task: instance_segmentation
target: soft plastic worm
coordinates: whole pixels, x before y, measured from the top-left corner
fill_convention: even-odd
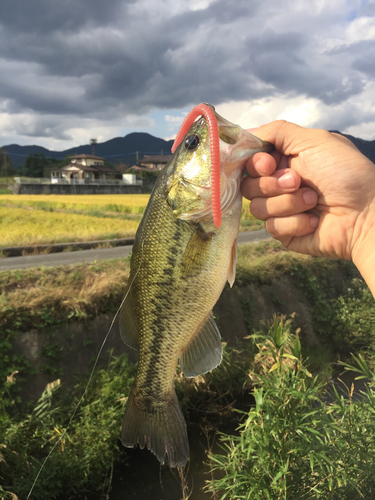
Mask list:
[[[221,208],[220,185],[220,155],[219,132],[216,116],[212,108],[205,104],[201,103],[193,108],[186,117],[181,126],[172,147],[172,153],[174,153],[178,146],[180,144],[193,123],[198,116],[203,115],[206,119],[208,124],[210,140],[211,164],[211,178],[212,206],[213,218],[215,225],[219,228],[221,224]]]

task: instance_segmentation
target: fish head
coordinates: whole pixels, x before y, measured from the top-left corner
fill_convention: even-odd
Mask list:
[[[191,126],[183,139],[175,151],[170,164],[166,190],[168,194],[168,199],[176,216],[184,220],[200,220],[205,221],[213,219],[212,204],[211,147],[209,125],[205,116],[200,116]],[[220,187],[221,209],[223,216],[230,211],[234,201],[239,196],[240,188],[240,183],[243,177],[246,161],[254,154],[261,151],[270,152],[274,149],[273,145],[262,140],[245,130],[222,117],[210,106],[214,111],[219,134],[220,164]]]

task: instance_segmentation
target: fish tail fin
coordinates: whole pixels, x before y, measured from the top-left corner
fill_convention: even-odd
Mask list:
[[[170,401],[164,402],[151,410],[145,409],[143,404],[140,408],[136,403],[136,399],[130,394],[125,411],[123,422],[121,440],[124,447],[133,447],[137,445],[142,449],[146,446],[157,458],[162,464],[166,463],[171,467],[183,467],[187,463],[189,456],[189,450],[186,423],[180,408],[176,394],[171,395]]]

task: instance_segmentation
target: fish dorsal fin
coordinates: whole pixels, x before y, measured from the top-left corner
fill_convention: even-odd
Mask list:
[[[236,269],[238,254],[237,241],[237,237],[233,243],[231,254],[231,259],[228,272],[228,282],[230,286],[231,287],[232,287],[235,280],[236,273]]]
[[[206,233],[198,224],[198,226],[192,235],[187,245],[181,264],[181,274],[185,277],[191,276],[200,273],[207,259],[212,240],[213,233]]]
[[[126,298],[122,306],[120,314],[120,333],[121,337],[125,344],[134,349],[138,350],[139,344],[139,334],[138,327],[135,315],[135,307],[132,307],[132,301],[131,288],[129,291],[129,284],[125,290],[125,294]]]
[[[180,359],[180,366],[185,376],[191,378],[210,371],[220,364],[222,357],[222,346],[220,333],[213,316],[212,311],[202,327],[189,343],[185,349]]]

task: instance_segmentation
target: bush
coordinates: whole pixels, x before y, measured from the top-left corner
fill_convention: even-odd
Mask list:
[[[332,402],[328,403],[324,385],[309,374],[301,355],[301,347],[298,337],[290,334],[288,326],[276,320],[267,336],[259,337],[259,352],[256,358],[257,372],[250,373],[255,385],[253,392],[256,404],[245,417],[239,428],[239,436],[222,436],[224,455],[212,455],[213,469],[225,473],[221,480],[211,480],[208,490],[221,493],[221,499],[317,499],[322,498],[337,499],[373,498],[375,494],[375,377],[362,357],[353,357],[356,366],[344,365],[346,369],[357,371],[360,377],[370,378],[370,382],[359,401],[353,400],[354,385],[345,396],[334,388],[331,397]]]
[[[69,499],[80,493],[95,492],[104,486],[115,461],[120,459],[121,451],[118,444],[124,407],[135,373],[135,367],[129,363],[125,355],[112,360],[108,368],[95,373],[83,400],[72,419],[71,415],[83,391],[83,383],[74,388],[79,397],[58,398],[59,380],[49,384],[31,413],[16,421],[7,415],[4,405],[0,423],[0,499],[14,498],[10,493],[22,499],[26,498],[35,481],[32,497],[41,500],[60,498]]]

